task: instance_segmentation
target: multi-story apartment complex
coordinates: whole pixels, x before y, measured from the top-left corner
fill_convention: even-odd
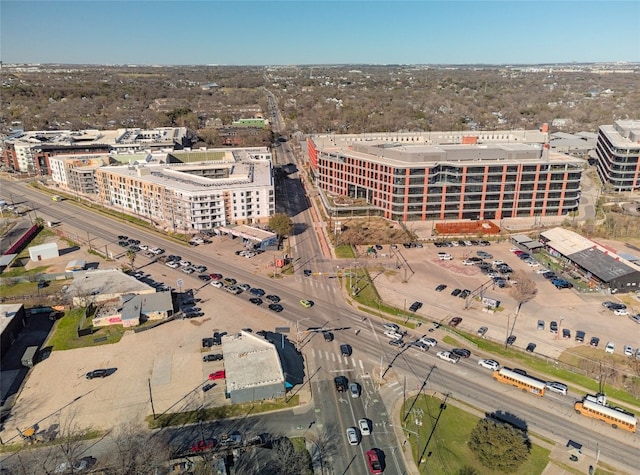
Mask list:
[[[84,154],[117,152],[121,153],[125,152],[130,153],[144,151],[169,150],[181,149],[191,144],[185,127],[173,127],[148,130],[139,129],[95,130],[71,131],[67,130],[55,131],[36,131],[20,132],[10,135],[4,142],[4,148],[1,158],[4,165],[16,171],[24,173],[31,173],[42,176],[51,174],[50,158],[57,155]]]
[[[104,153],[102,154],[74,154],[70,155],[62,154],[49,157],[49,164],[51,173],[51,179],[57,186],[67,190],[85,195],[97,194],[97,188],[95,178],[95,170],[100,167],[109,165],[111,161],[109,154]]]
[[[332,195],[364,200],[387,218],[400,221],[460,219],[497,219],[523,217],[563,216],[578,207],[581,175],[584,161],[562,154],[551,152],[540,140],[545,140],[547,132],[520,133],[517,137],[510,133],[482,132],[469,137],[453,132],[440,132],[428,134],[405,134],[400,138],[395,134],[379,134],[375,137],[325,135],[308,138],[308,152],[313,174],[319,188]],[[531,144],[526,143],[528,134]]]
[[[142,163],[135,165],[97,168],[95,172],[98,191],[98,202],[148,220],[158,226],[174,232],[187,233],[233,224],[266,223],[275,210],[275,200],[271,157],[266,148],[251,151],[237,150],[191,152],[189,163]],[[197,161],[199,155],[208,161]]]
[[[603,184],[609,184],[614,191],[624,192],[637,190],[640,186],[640,120],[620,120],[611,125],[604,125],[599,127],[596,149],[597,157],[597,170]]]

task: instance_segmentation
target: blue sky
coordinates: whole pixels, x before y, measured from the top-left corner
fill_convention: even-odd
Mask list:
[[[380,1],[234,1],[224,2],[202,1],[96,1],[42,2],[2,0],[0,4],[0,59],[5,63],[148,64],[204,64],[259,65],[370,63],[375,64],[524,64],[568,62],[640,62],[640,0],[616,1]]]

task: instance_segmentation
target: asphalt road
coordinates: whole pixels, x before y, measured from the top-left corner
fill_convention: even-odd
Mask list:
[[[306,278],[296,274],[296,278],[274,280],[255,274],[226,262],[224,257],[208,252],[204,254],[197,248],[181,247],[155,234],[135,228],[104,217],[96,220],[92,212],[68,202],[54,203],[46,196],[28,188],[24,184],[4,182],[2,187],[16,195],[28,196],[39,214],[46,220],[63,221],[80,230],[109,242],[115,242],[117,233],[141,238],[147,243],[164,247],[168,253],[177,253],[190,260],[202,263],[212,269],[258,285],[275,288],[279,294],[294,302],[313,293],[314,307],[310,309],[288,308],[280,315],[299,327],[327,325],[346,329],[337,332],[334,344],[349,343],[354,347],[354,356],[363,361],[370,374],[377,367],[393,364],[388,376],[397,380],[407,376],[407,387],[416,388],[431,371],[426,390],[446,393],[483,411],[502,411],[511,413],[525,420],[529,429],[562,444],[571,439],[584,444],[585,451],[599,451],[600,459],[632,473],[640,464],[639,436],[616,430],[590,419],[575,414],[570,408],[574,398],[551,395],[539,398],[523,394],[508,386],[493,382],[485,370],[477,366],[474,357],[455,365],[435,359],[433,349],[426,354],[410,349],[399,354],[388,347],[378,319],[368,316],[366,321],[345,304],[330,279],[326,279],[327,285],[320,288],[312,287],[313,278]],[[324,413],[331,413],[335,406],[337,422],[329,417],[319,421],[344,441],[344,428],[363,413],[362,401],[344,403],[335,398],[333,402],[321,398],[315,401]],[[351,468],[351,460],[359,451],[345,444],[332,462],[337,466]],[[333,373],[320,374],[314,383],[323,391],[324,385],[332,385]],[[372,439],[383,446],[387,441]],[[361,329],[357,336],[354,329]],[[314,349],[315,340],[309,349]],[[431,372],[433,364],[437,368]]]

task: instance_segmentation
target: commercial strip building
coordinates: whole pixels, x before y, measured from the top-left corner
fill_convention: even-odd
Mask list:
[[[604,125],[599,127],[596,149],[598,174],[603,184],[610,185],[612,191],[625,192],[638,190],[640,186],[640,120],[618,120],[612,125]]]
[[[611,293],[621,293],[632,292],[640,290],[640,267],[627,260],[612,250],[571,231],[558,227],[540,233],[540,240],[550,254],[564,261],[594,286],[609,289]]]
[[[275,199],[271,155],[267,149],[263,147],[250,149],[222,149],[168,154],[164,164],[151,161],[131,166],[101,167],[95,170],[98,193],[97,202],[149,221],[153,224],[168,231],[184,233],[193,233],[231,224],[249,224],[266,223],[275,210]],[[183,159],[188,163],[171,163]]]
[[[284,397],[286,392],[285,377],[278,352],[274,345],[261,336],[243,331],[238,333],[224,336],[222,340],[222,348],[224,359],[226,386],[226,392],[232,403],[236,404]]]
[[[467,136],[461,133],[401,134],[370,134],[355,136],[319,135],[308,138],[308,152],[312,175],[319,189],[335,199],[347,198],[336,209],[348,209],[350,203],[361,208],[370,207],[386,218],[399,221],[454,220],[485,220],[522,217],[562,216],[577,209],[584,161],[570,156],[550,151],[546,143],[549,135],[544,131],[521,131],[517,133],[484,132]]]
[[[0,349],[2,356],[7,352],[11,345],[17,338],[25,323],[26,314],[25,309],[23,304],[0,304]]]

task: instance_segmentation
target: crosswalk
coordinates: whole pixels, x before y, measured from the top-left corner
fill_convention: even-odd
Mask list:
[[[364,364],[362,360],[352,357],[348,357],[331,352],[318,350],[311,348],[311,357],[314,358],[343,364],[348,367],[357,368],[364,371]]]
[[[332,280],[320,277],[306,277],[302,275],[295,275],[295,280],[297,284],[308,287],[334,293],[340,290],[339,286]]]

